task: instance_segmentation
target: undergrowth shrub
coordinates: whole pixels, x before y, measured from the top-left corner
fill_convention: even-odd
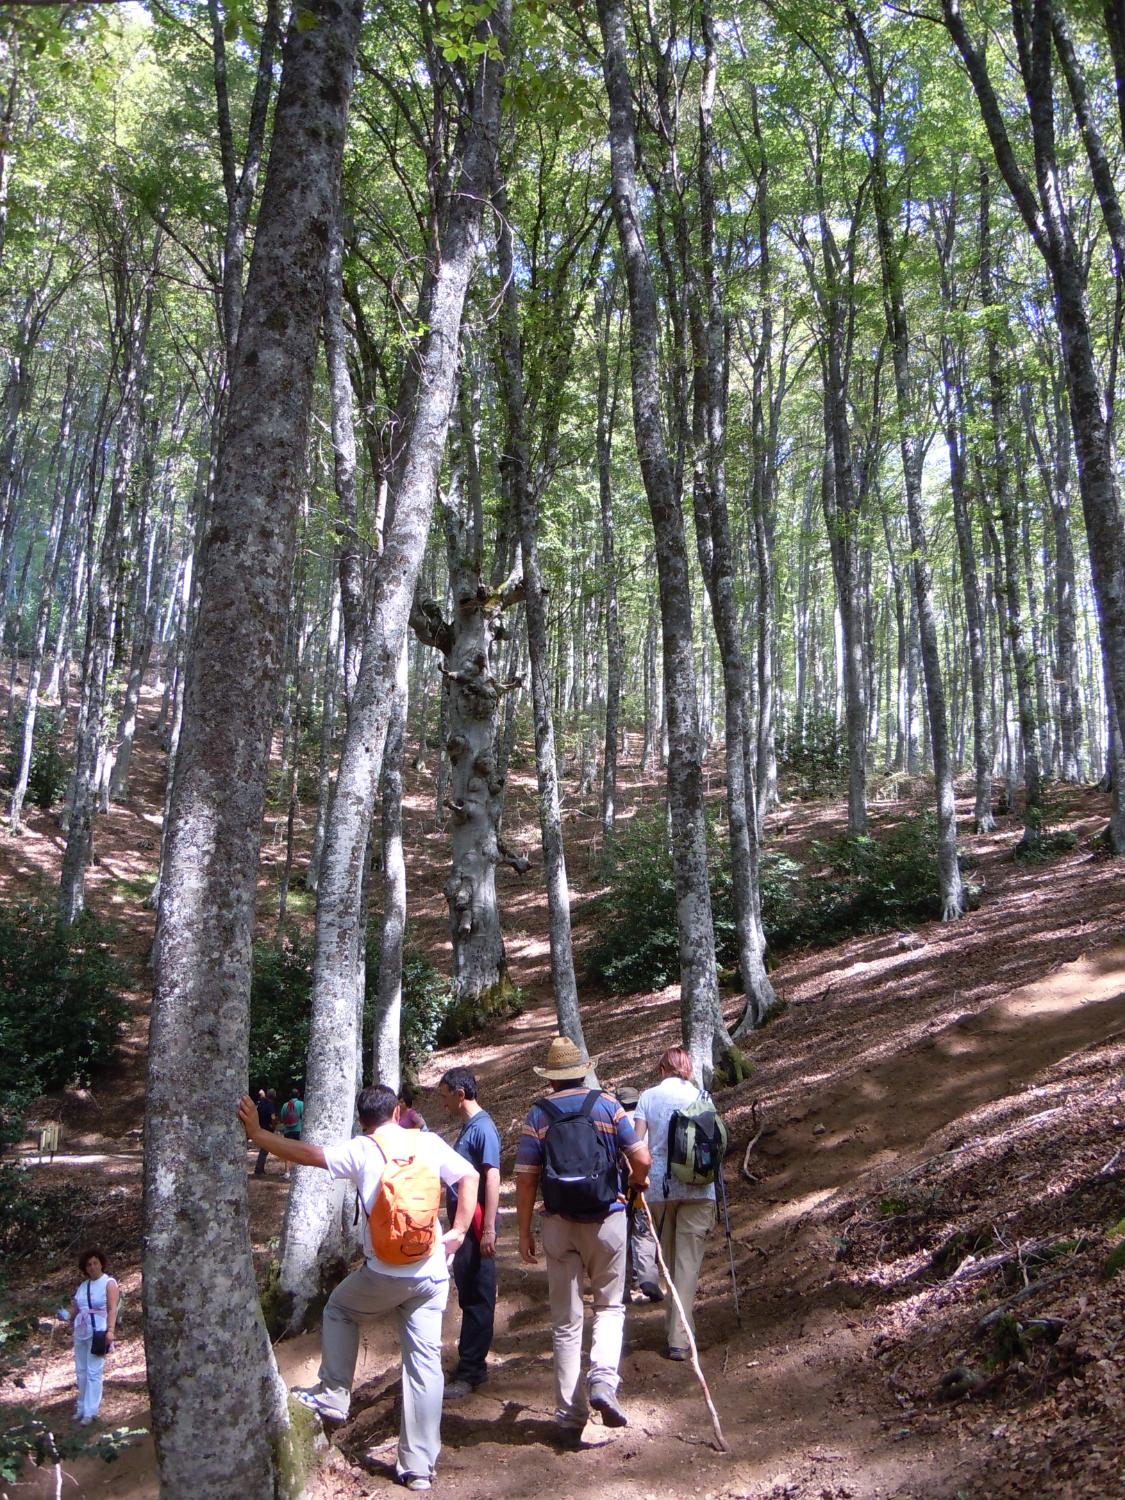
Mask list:
[[[296,938],[280,948],[266,943],[255,947],[251,999],[250,1032],[250,1076],[256,1085],[288,1088],[303,1078],[308,1050],[312,991],[312,943]],[[404,1076],[413,1077],[434,1048],[451,1003],[448,980],[426,959],[409,948],[404,954],[399,1056]],[[363,1057],[369,1060],[373,1040],[379,964],[378,934],[373,930],[368,940],[363,1029]]]
[[[23,1136],[28,1108],[38,1095],[70,1085],[87,1085],[109,1064],[128,1009],[121,992],[124,976],[109,949],[110,929],[87,913],[68,929],[59,927],[52,906],[27,904],[0,910],[0,1153]],[[41,1212],[25,1189],[23,1169],[14,1162],[0,1163],[0,1253],[19,1256],[34,1245]]]
[[[44,812],[60,802],[65,791],[70,768],[70,760],[63,748],[63,737],[60,731],[60,714],[58,710],[40,708],[37,713],[35,734],[27,788],[27,800]],[[4,773],[5,787],[15,786],[22,749],[24,715],[21,711],[12,721]]]
[[[770,951],[775,953],[804,944],[836,941],[852,933],[884,929],[940,915],[936,819],[931,812],[912,816],[878,838],[842,839],[812,844],[805,864],[772,849],[763,854],[760,867],[762,916]],[[679,977],[674,877],[664,814],[633,820],[622,828],[609,847],[609,889],[596,902],[596,933],[589,960],[591,974],[616,994],[662,988]],[[738,950],[732,883],[726,833],[711,819],[708,824],[708,867],[719,969],[737,974]]]
[[[820,798],[839,790],[846,784],[848,772],[847,747],[843,728],[832,711],[804,714],[782,728],[778,743],[778,777],[788,796],[801,800]]]
[[[1013,851],[1013,859],[1028,863],[1043,863],[1077,847],[1079,840],[1075,830],[1051,827],[1053,820],[1058,814],[1058,808],[1052,803],[1045,800],[1040,807],[1029,809],[1024,833]]]

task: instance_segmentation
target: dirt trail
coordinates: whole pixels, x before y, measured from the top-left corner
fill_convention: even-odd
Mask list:
[[[788,959],[774,975],[788,1008],[752,1045],[753,1077],[719,1099],[733,1133],[727,1171],[744,1323],[734,1325],[726,1244],[718,1234],[710,1242],[696,1311],[703,1361],[733,1452],[714,1451],[706,1410],[687,1367],[666,1362],[661,1308],[638,1304],[628,1311],[622,1394],[631,1425],[613,1433],[591,1422],[581,1453],[560,1457],[552,1446],[550,1345],[544,1270],[518,1263],[510,1167],[520,1120],[540,1086],[531,1071],[555,1026],[546,979],[545,913],[535,878],[501,874],[512,967],[530,1002],[522,1015],[435,1057],[422,1080],[429,1085],[454,1062],[472,1064],[505,1143],[497,1333],[489,1384],[446,1412],[438,1491],[511,1500],[548,1490],[556,1500],[712,1497],[718,1500],[994,1500],[1001,1494],[1099,1498],[1115,1490],[1038,1483],[1005,1491],[995,1476],[996,1414],[949,1409],[901,1387],[910,1373],[921,1390],[958,1354],[964,1310],[952,1291],[924,1273],[932,1249],[972,1210],[1022,1235],[1027,1198],[1005,1153],[1012,1138],[1062,1229],[1088,1200],[1084,1224],[1113,1213],[1114,1180],[1099,1198],[1085,1188],[1112,1153],[1098,1125],[1114,1118],[1123,1061],[1113,1042],[1125,1029],[1125,895],[1117,868],[1079,849],[1046,869],[1014,867],[1005,857],[1019,829],[975,842],[987,888],[984,905],[959,925],[863,938]],[[78,1109],[82,1150],[35,1169],[41,1180],[95,1186],[135,1253],[117,1266],[128,1299],[102,1409],[109,1425],[147,1426],[138,1280],[140,1156],[127,1134],[139,1124],[144,1009],[140,1002],[133,1049],[116,1101]],[[387,1327],[372,1327],[361,1352],[352,1419],[335,1437],[317,1500],[391,1493],[398,1352]],[[615,999],[584,995],[586,1033],[606,1085],[648,1083],[656,1055],[678,1037],[678,994],[674,990]],[[159,785],[159,757],[150,741],[141,752],[142,799],[100,827],[94,902],[121,895],[121,871],[145,871],[153,828],[145,800]],[[431,826],[424,780],[407,804],[414,936],[441,962],[443,837]],[[114,1461],[68,1460],[62,1494],[100,1500],[146,1500],[157,1495],[150,1438]],[[42,1405],[65,1433],[73,1388],[69,1356],[57,1340],[20,1391],[9,1385],[0,1395],[27,1402],[43,1370]],[[248,1183],[254,1253],[264,1264],[283,1212],[286,1186],[277,1173]],[[0,851],[0,877],[33,867],[48,878],[58,845],[44,826],[15,851]],[[319,1346],[316,1334],[279,1345],[279,1367],[291,1385],[314,1378]],[[959,1178],[916,1208],[910,1186],[935,1158]],[[1105,803],[1080,793],[1071,823],[1083,837],[1100,825]],[[532,827],[530,780],[517,777],[509,828]],[[53,1473],[2,1488],[14,1500],[54,1496]],[[57,1269],[38,1288],[47,1307],[66,1298],[71,1273]],[[579,843],[573,863],[579,895],[593,870]],[[134,905],[135,952],[144,953],[148,918]],[[626,811],[652,791],[626,775]],[[742,1155],[759,1122],[765,1127],[742,1175]],[[431,1125],[443,1125],[435,1096],[422,1098]],[[447,1348],[456,1343],[456,1297],[446,1322]],[[889,1378],[884,1352],[893,1346],[898,1378]],[[819,832],[832,810],[808,810]],[[995,1301],[1004,1287],[973,1283]],[[1056,1123],[1038,1131],[1046,1104]],[[799,839],[801,813],[788,815]]]

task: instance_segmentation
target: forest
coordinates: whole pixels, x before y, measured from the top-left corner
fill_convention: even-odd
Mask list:
[[[442,1474],[470,1495],[525,1496],[547,1485],[551,1321],[543,1279],[515,1256],[512,1158],[550,1034],[567,1037],[604,1085],[649,1086],[660,1050],[681,1047],[728,1124],[727,1223],[709,1238],[698,1300],[699,1357],[732,1451],[712,1452],[699,1386],[659,1362],[657,1314],[628,1308],[622,1391],[634,1425],[559,1466],[555,1495],[1092,1499],[1125,1493],[1125,945],[1125,516],[1116,432],[1125,321],[1125,0],[293,0],[9,0],[0,9],[0,1239],[0,1471],[6,1495],[352,1500],[393,1482],[397,1356],[387,1326],[365,1343],[349,1421],[326,1439],[286,1390],[315,1368],[324,1302],[360,1249],[356,1194],[306,1162],[254,1181],[236,1106],[247,1090],[304,1091],[302,1142],[347,1142],[365,1085],[414,1090],[433,1130],[444,1069],[473,1067],[502,1138],[497,1359],[489,1395],[444,1411]],[[99,1431],[68,1427],[70,1358],[49,1318],[82,1244],[108,1244],[123,1298]]]

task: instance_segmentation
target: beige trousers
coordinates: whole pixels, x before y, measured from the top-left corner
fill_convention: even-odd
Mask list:
[[[582,1297],[585,1278],[589,1279],[593,1295],[593,1325],[587,1386],[603,1383],[617,1391],[624,1324],[624,1293],[626,1269],[626,1213],[612,1211],[604,1220],[591,1223],[573,1222],[552,1214],[543,1216],[541,1235],[546,1262],[553,1341],[557,1421],[566,1426],[583,1427],[588,1415],[588,1395],[581,1381],[584,1310]]]
[[[389,1315],[395,1319],[402,1349],[402,1408],[397,1467],[399,1473],[431,1477],[440,1451],[440,1426],[444,1389],[441,1359],[442,1316],[448,1297],[448,1279],[423,1276],[400,1276],[378,1273],[365,1264],[336,1286],[325,1307],[322,1323],[322,1357],[319,1374],[324,1399],[346,1418],[358,1353],[361,1326],[369,1319]]]
[[[695,1327],[692,1312],[707,1235],[715,1223],[716,1207],[714,1199],[658,1200],[649,1203],[659,1235],[662,1254],[685,1310],[694,1337]],[[666,1337],[670,1348],[687,1348],[687,1337],[673,1298],[667,1297],[665,1308]]]

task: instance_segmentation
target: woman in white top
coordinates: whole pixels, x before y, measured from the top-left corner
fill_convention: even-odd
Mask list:
[[[78,1423],[85,1425],[97,1418],[102,1396],[105,1359],[114,1342],[119,1293],[117,1281],[107,1274],[107,1261],[103,1251],[92,1247],[82,1252],[77,1263],[84,1279],[75,1293],[73,1322],[75,1362],[78,1392],[75,1416]],[[95,1333],[105,1333],[105,1353],[94,1354]]]
[[[707,1235],[715,1223],[715,1185],[688,1185],[671,1176],[667,1160],[669,1126],[674,1113],[697,1100],[701,1091],[692,1080],[691,1056],[681,1047],[665,1050],[658,1063],[659,1084],[642,1092],[634,1113],[634,1128],[638,1137],[648,1143],[652,1158],[649,1197],[663,1256],[694,1333],[692,1311]],[[669,1297],[664,1305],[668,1358],[682,1361],[688,1357],[687,1337],[673,1299]]]

